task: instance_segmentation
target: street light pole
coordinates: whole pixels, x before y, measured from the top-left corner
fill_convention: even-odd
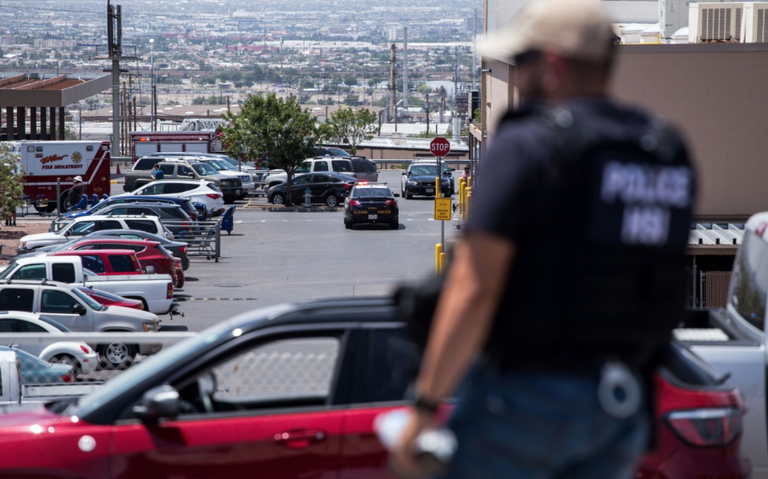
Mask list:
[[[150,114],[151,122],[150,129],[155,132],[155,97],[154,74],[154,57],[153,53],[154,45],[154,38],[150,38],[149,41],[150,45],[151,79],[151,109]]]

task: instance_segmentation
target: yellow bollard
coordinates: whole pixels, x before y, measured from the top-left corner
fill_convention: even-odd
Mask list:
[[[437,244],[436,247],[435,266],[435,270],[436,274],[440,274],[441,270],[440,263],[440,258],[443,253],[442,252],[442,244]]]
[[[445,271],[446,261],[446,254],[444,253],[440,253],[439,258],[439,265],[440,273],[444,272]]]
[[[464,220],[468,219],[468,212],[470,211],[472,198],[472,189],[470,186],[465,193],[466,197],[465,214]]]
[[[437,176],[435,180],[436,186],[436,192],[435,197],[440,199],[441,195],[440,182],[440,178],[438,177]]]

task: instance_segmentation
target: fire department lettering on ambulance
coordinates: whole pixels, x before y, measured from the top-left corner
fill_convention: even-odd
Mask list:
[[[686,166],[666,166],[610,161],[604,166],[601,189],[601,199],[606,205],[619,201],[624,205],[621,233],[621,240],[624,244],[631,245],[660,246],[666,244],[669,233],[671,208],[687,208],[691,206],[692,170]]]

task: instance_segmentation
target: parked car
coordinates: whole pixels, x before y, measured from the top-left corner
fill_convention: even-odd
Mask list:
[[[173,297],[173,285],[171,276],[163,274],[139,274],[135,272],[112,275],[100,275],[83,267],[83,257],[70,255],[64,256],[41,255],[24,258],[15,258],[0,274],[0,279],[8,283],[23,278],[60,282],[80,286],[92,287],[128,298],[141,301],[145,310],[157,314],[178,314],[178,303]],[[98,269],[106,268],[101,259],[94,254],[85,259],[88,264]],[[5,309],[19,309],[8,303]]]
[[[247,197],[255,188],[255,184],[250,174],[240,171],[234,166],[224,160],[210,157],[201,157],[197,160],[211,166],[220,174],[226,176],[239,178],[242,183],[242,193],[237,197],[240,199]]]
[[[411,199],[414,195],[423,196],[434,196],[436,188],[437,168],[437,163],[434,161],[417,161],[412,163],[408,166],[407,171],[402,173],[401,188],[401,195],[407,199]],[[443,174],[440,181],[441,185],[441,194],[446,197],[450,197],[453,193],[453,181],[450,168],[443,167]]]
[[[196,223],[179,205],[164,203],[135,203],[131,204],[115,205],[109,208],[104,209],[101,213],[107,216],[132,216],[136,215],[153,216],[157,216],[168,230],[172,232],[174,236],[178,236],[182,234],[192,234],[196,229]]]
[[[79,287],[76,289],[105,306],[117,306],[132,309],[143,310],[143,303],[140,301],[122,297],[118,295],[88,287]]]
[[[169,274],[173,280],[175,288],[179,288],[179,281],[173,255],[162,247],[160,243],[144,240],[134,240],[119,238],[104,238],[85,238],[81,241],[73,244],[65,250],[50,253],[51,256],[61,256],[75,254],[83,256],[84,267],[99,274],[112,274],[141,273],[148,271],[148,267],[152,267],[152,272],[156,274]],[[107,250],[122,250],[126,252],[134,252],[140,267],[134,271],[126,271],[107,273],[100,272],[102,265],[92,265],[91,252],[98,250],[100,254]],[[117,261],[112,254],[108,261]]]
[[[141,230],[171,238],[173,234],[164,227],[158,217],[152,216],[109,216],[93,215],[73,219],[70,223],[65,225],[57,231],[23,236],[19,241],[17,252],[21,254],[41,247],[62,244],[67,242],[76,237],[82,237],[99,230],[125,229],[132,229]]]
[[[54,223],[65,221],[73,218],[98,214],[105,208],[118,204],[151,202],[156,203],[176,204],[182,207],[185,213],[193,220],[197,221],[197,210],[189,199],[169,196],[122,195],[110,197],[100,202],[91,208],[83,211],[73,212],[66,213],[54,220]],[[53,226],[52,231],[60,228]]]
[[[353,166],[349,158],[319,157],[305,160],[301,166],[297,167],[294,171],[295,175],[310,173],[319,173],[332,172],[356,178]],[[265,181],[265,190],[282,183],[287,181],[287,173],[283,170],[271,170]]]
[[[0,470],[25,475],[44,475],[49,471],[88,479],[106,476],[116,479],[142,477],[185,479],[201,477],[253,478],[255,470],[273,478],[324,477],[390,479],[394,477],[386,465],[387,454],[374,433],[373,423],[378,414],[412,404],[412,384],[421,358],[392,302],[385,299],[321,300],[303,304],[274,306],[246,313],[215,325],[120,374],[105,387],[79,399],[0,416]],[[689,352],[680,352],[660,381],[670,381],[670,388],[663,391],[664,416],[655,421],[660,434],[674,429],[679,432],[660,438],[656,462],[646,459],[641,466],[645,478],[745,477],[739,457],[739,416],[725,424],[717,415],[724,409],[740,409],[739,393],[705,371]],[[92,438],[87,455],[73,453],[85,434]],[[693,446],[684,441],[699,435],[708,439]],[[33,424],[44,431],[51,425],[55,431],[36,435]],[[665,476],[665,472],[683,470],[681,475]]]
[[[212,166],[192,159],[187,160],[183,158],[168,158],[158,162],[160,170],[164,172],[164,179],[159,181],[182,179],[204,181],[215,184],[223,196],[224,201],[230,203],[242,194],[243,186],[241,181],[237,176],[221,175]],[[151,178],[151,171],[135,169],[127,172],[125,176],[124,191],[130,192],[156,181]]]
[[[190,265],[189,258],[187,254],[188,243],[176,240],[171,240],[167,238],[143,231],[137,230],[101,230],[86,236],[85,238],[114,237],[129,239],[140,239],[159,242],[165,249],[181,260],[182,268],[186,271]]]
[[[81,374],[88,374],[95,370],[98,364],[98,354],[92,348],[82,341],[73,341],[63,337],[65,333],[70,333],[69,328],[54,320],[38,314],[21,311],[1,311],[0,316],[0,336],[5,333],[44,333],[61,336],[63,340],[52,343],[22,343],[17,348],[48,362],[65,364],[71,366],[75,377]]]
[[[351,229],[357,224],[369,223],[378,224],[385,223],[392,229],[397,229],[399,225],[399,209],[397,201],[388,186],[382,183],[357,183],[344,203],[344,224],[347,229]]]
[[[297,204],[303,203],[305,192],[309,188],[311,196],[310,203],[322,203],[333,207],[339,205],[355,185],[356,179],[349,176],[332,173],[315,173],[311,174],[298,175],[292,179],[292,201]],[[284,204],[287,197],[287,183],[282,183],[270,188],[267,193],[268,202],[278,205]]]
[[[352,164],[356,178],[360,181],[377,182],[378,180],[378,170],[376,162],[362,157],[353,156],[349,158]]]
[[[73,382],[75,378],[72,366],[67,364],[57,364],[48,362],[17,348],[11,348],[0,345],[0,351],[5,352],[11,351],[16,353],[21,374],[21,384],[25,385],[36,384],[53,384],[60,383],[64,384]]]
[[[210,182],[191,180],[159,180],[139,188],[131,194],[135,195],[174,196],[188,199],[194,203],[200,203],[206,206],[207,211],[214,216],[218,216],[222,214],[225,207],[222,193],[214,183]]]
[[[0,310],[14,310],[38,313],[62,324],[73,331],[96,332],[100,331],[155,332],[159,330],[159,319],[154,313],[112,306],[108,307],[101,304],[79,291],[77,287],[63,283],[39,281],[13,281],[0,284]],[[162,344],[148,344],[134,345],[120,342],[96,345],[96,349],[109,367],[124,367],[132,363],[136,354],[154,354],[162,348]]]
[[[236,159],[230,157],[220,153],[184,152],[163,152],[150,155],[152,157],[177,158],[183,158],[181,157],[203,159],[207,158],[222,161],[233,167],[233,171],[243,172],[249,175],[254,184],[254,188],[261,188],[263,184],[263,178],[269,170],[263,169],[259,169],[245,162],[240,162]],[[246,187],[246,181],[242,184]]]

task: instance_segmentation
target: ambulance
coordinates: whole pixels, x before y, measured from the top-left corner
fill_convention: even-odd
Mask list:
[[[86,186],[85,193],[90,199],[94,193],[101,198],[103,194],[110,194],[110,143],[106,141],[21,141],[14,142],[17,146],[26,182],[24,193],[29,196],[29,200],[39,212],[53,212],[57,207],[57,179],[60,179],[60,197],[62,201],[62,210],[66,211],[69,206],[68,195],[75,176],[81,176]]]

